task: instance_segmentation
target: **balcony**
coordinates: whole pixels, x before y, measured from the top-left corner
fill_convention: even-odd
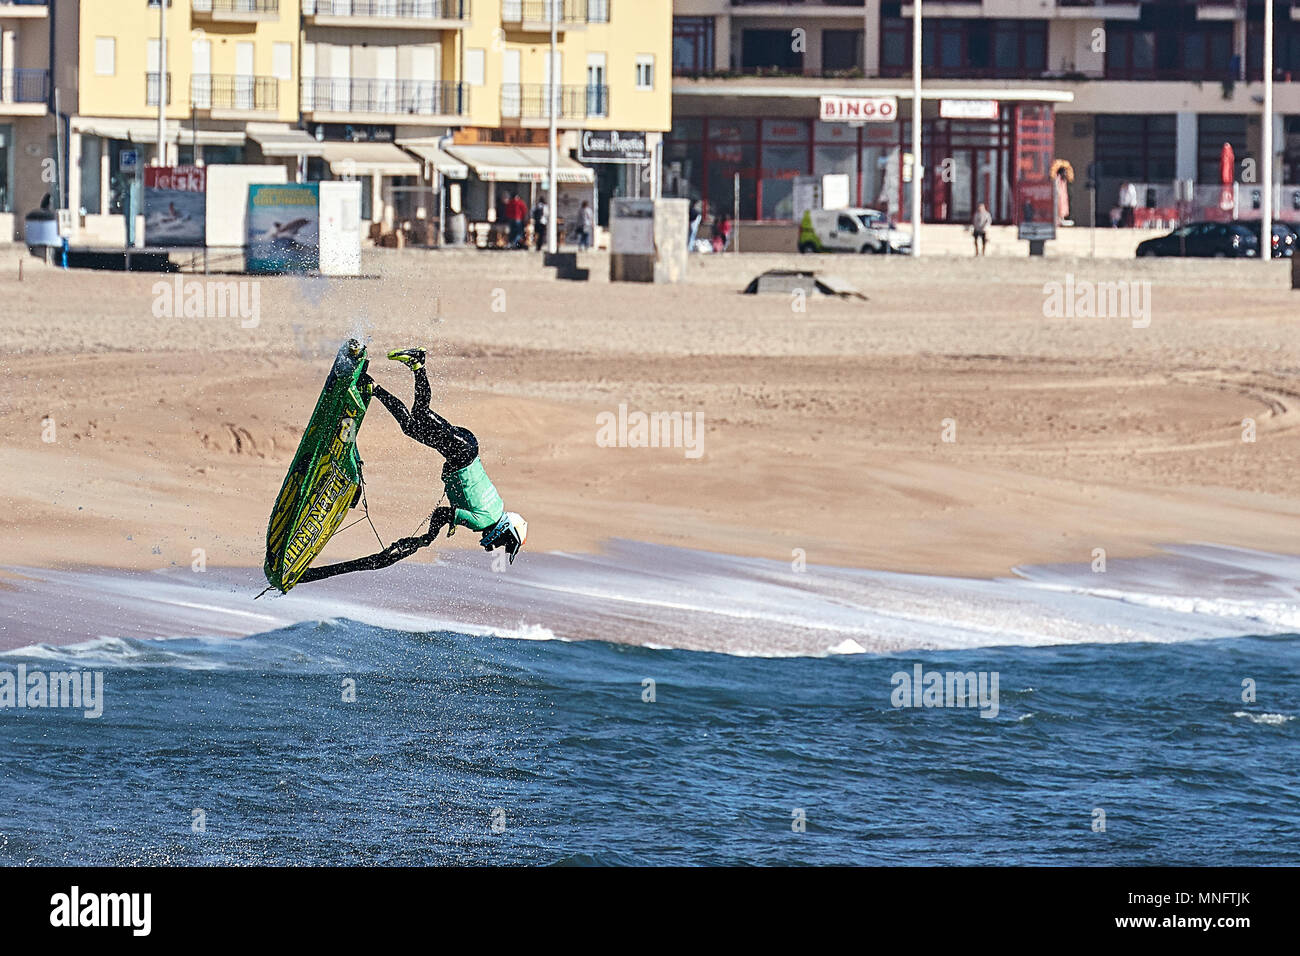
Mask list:
[[[192,109],[198,112],[206,112],[212,119],[230,119],[259,118],[259,114],[277,114],[279,107],[278,97],[279,82],[275,77],[195,74],[191,78],[190,100]]]
[[[611,0],[502,0],[502,21],[507,28],[529,32],[550,32],[553,17],[558,32],[582,30],[590,23],[601,24],[609,22]]]
[[[369,118],[392,122],[395,117],[417,117],[425,123],[465,116],[469,110],[469,86],[458,82],[401,80],[305,78],[302,82],[301,110],[318,122],[348,122]]]
[[[279,19],[280,0],[192,0],[192,13],[194,20],[199,21],[241,23],[275,21]]]
[[[48,0],[0,0],[0,18],[9,19],[39,19],[48,17]]]
[[[467,26],[471,16],[471,0],[303,0],[302,9],[304,21],[307,25],[324,26],[388,28],[403,28],[425,30],[459,30]]]
[[[146,106],[156,107],[159,105],[160,83],[159,73],[155,72],[146,73]],[[166,75],[166,105],[170,105],[172,101],[172,78],[169,71]]]
[[[1056,17],[1063,19],[1088,19],[1139,20],[1141,11],[1141,0],[1056,0],[1057,4]]]
[[[608,86],[584,86],[570,85],[554,87],[554,96],[548,96],[549,84],[507,84],[502,86],[501,103],[502,120],[518,120],[524,125],[538,125],[549,120],[548,99],[553,101],[556,119],[560,121],[573,121],[607,117],[610,109],[610,94]]]
[[[865,4],[865,0],[805,0],[793,0],[793,2],[780,2],[780,0],[730,0],[730,5],[734,8],[761,8],[757,9],[736,10],[735,12],[750,15],[832,15],[841,10],[846,13],[853,14],[860,18]],[[856,13],[853,9],[845,10],[842,8],[856,8]]]
[[[42,115],[46,113],[49,91],[49,71],[42,69],[15,69],[0,71],[0,115]]]

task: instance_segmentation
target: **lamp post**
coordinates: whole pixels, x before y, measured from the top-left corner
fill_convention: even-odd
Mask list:
[[[921,132],[922,117],[921,102],[922,50],[922,0],[913,0],[913,35],[912,39],[913,75],[912,110],[912,173],[911,214],[912,230],[911,253],[914,257],[920,256],[920,245],[923,175],[921,160],[922,139]]]
[[[548,68],[548,76],[549,80],[547,90],[549,125],[549,164],[547,234],[548,253],[555,254],[558,250],[557,168],[558,164],[557,146],[556,81],[557,24],[558,8],[562,0],[549,0],[550,12],[550,50]]]
[[[1261,247],[1260,257],[1267,262],[1272,260],[1272,226],[1273,220],[1272,203],[1274,158],[1273,149],[1273,0],[1265,0],[1265,14],[1263,59],[1264,89],[1262,141],[1263,176],[1262,180],[1263,194],[1260,243]]]
[[[167,147],[166,138],[167,48],[166,25],[166,9],[168,0],[159,0],[159,49],[158,98],[157,149],[155,164],[161,166],[167,163],[166,153]]]

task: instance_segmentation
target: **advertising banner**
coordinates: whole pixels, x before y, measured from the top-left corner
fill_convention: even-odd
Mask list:
[[[1018,240],[1055,240],[1055,198],[1056,192],[1051,182],[1019,183],[1017,189],[1017,212]]]
[[[249,185],[247,225],[248,232],[246,267],[249,272],[277,273],[318,271],[320,262],[319,240],[319,185],[315,183],[307,184]]]
[[[205,244],[206,224],[206,173],[204,168],[193,166],[159,167],[144,167],[143,207],[145,222],[145,245],[152,247],[201,247]]]

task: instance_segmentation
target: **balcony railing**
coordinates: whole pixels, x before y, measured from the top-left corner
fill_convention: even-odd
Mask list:
[[[146,74],[146,105],[155,107],[159,105],[160,77],[158,72],[151,72]],[[172,78],[169,71],[166,75],[166,105],[170,105],[172,101]]]
[[[559,26],[590,23],[609,23],[611,0],[502,0],[502,21],[509,24],[523,24],[536,25],[549,24],[553,16]]]
[[[374,113],[397,115],[465,115],[469,109],[469,87],[463,83],[444,81],[306,78],[302,82],[302,111],[307,112]]]
[[[609,86],[556,86],[552,93],[548,84],[507,84],[502,86],[501,113],[504,118],[532,120],[549,119],[548,100],[552,101],[556,119],[581,119],[608,116],[610,104]]]
[[[279,107],[278,100],[279,82],[275,77],[195,74],[191,79],[191,106],[197,110],[220,110],[277,112]]]
[[[192,0],[192,9],[194,13],[209,14],[278,14],[281,0]]]
[[[471,0],[303,0],[302,11],[304,16],[324,16],[426,20],[468,20],[470,16]]]
[[[865,6],[865,0],[788,0],[780,5],[797,4],[803,7],[829,6],[852,7],[861,8]],[[731,6],[735,7],[742,6],[773,6],[777,0],[730,0]]]
[[[42,69],[15,69],[0,72],[0,103],[46,103],[49,93],[49,71]]]

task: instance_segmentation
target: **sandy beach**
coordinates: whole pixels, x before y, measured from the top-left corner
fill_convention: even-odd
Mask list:
[[[1300,347],[1291,328],[1300,294],[1289,291],[1287,265],[1226,262],[834,257],[697,257],[687,284],[660,287],[607,283],[607,260],[593,255],[591,283],[557,282],[524,253],[368,254],[365,280],[261,279],[255,328],[235,317],[156,317],[157,276],[65,271],[44,266],[13,246],[0,257],[0,322],[8,387],[0,400],[5,521],[0,566],[148,569],[190,566],[198,548],[213,567],[256,568],[261,564],[267,513],[340,339],[368,335],[374,353],[417,343],[430,346],[435,408],[480,435],[485,463],[509,505],[530,519],[530,551],[598,552],[612,538],[787,561],[801,552],[810,564],[978,577],[1003,575],[1020,564],[1087,563],[1099,547],[1111,558],[1148,554],[1165,543],[1200,542],[1295,554],[1300,534],[1300,497],[1295,493]],[[385,541],[410,532],[440,497],[437,456],[409,442],[376,403],[360,436],[372,516]],[[682,448],[605,447],[597,439],[598,414],[628,411],[700,413],[705,429],[697,458]],[[1044,283],[1149,282],[1149,326],[1126,316],[1046,316]],[[739,295],[749,277],[775,266],[815,267],[857,285],[867,299]],[[333,540],[325,557],[339,559],[373,551],[375,540],[363,523]],[[398,395],[410,395],[406,369],[379,360],[373,374]],[[477,542],[466,532],[444,547],[471,550]]]

